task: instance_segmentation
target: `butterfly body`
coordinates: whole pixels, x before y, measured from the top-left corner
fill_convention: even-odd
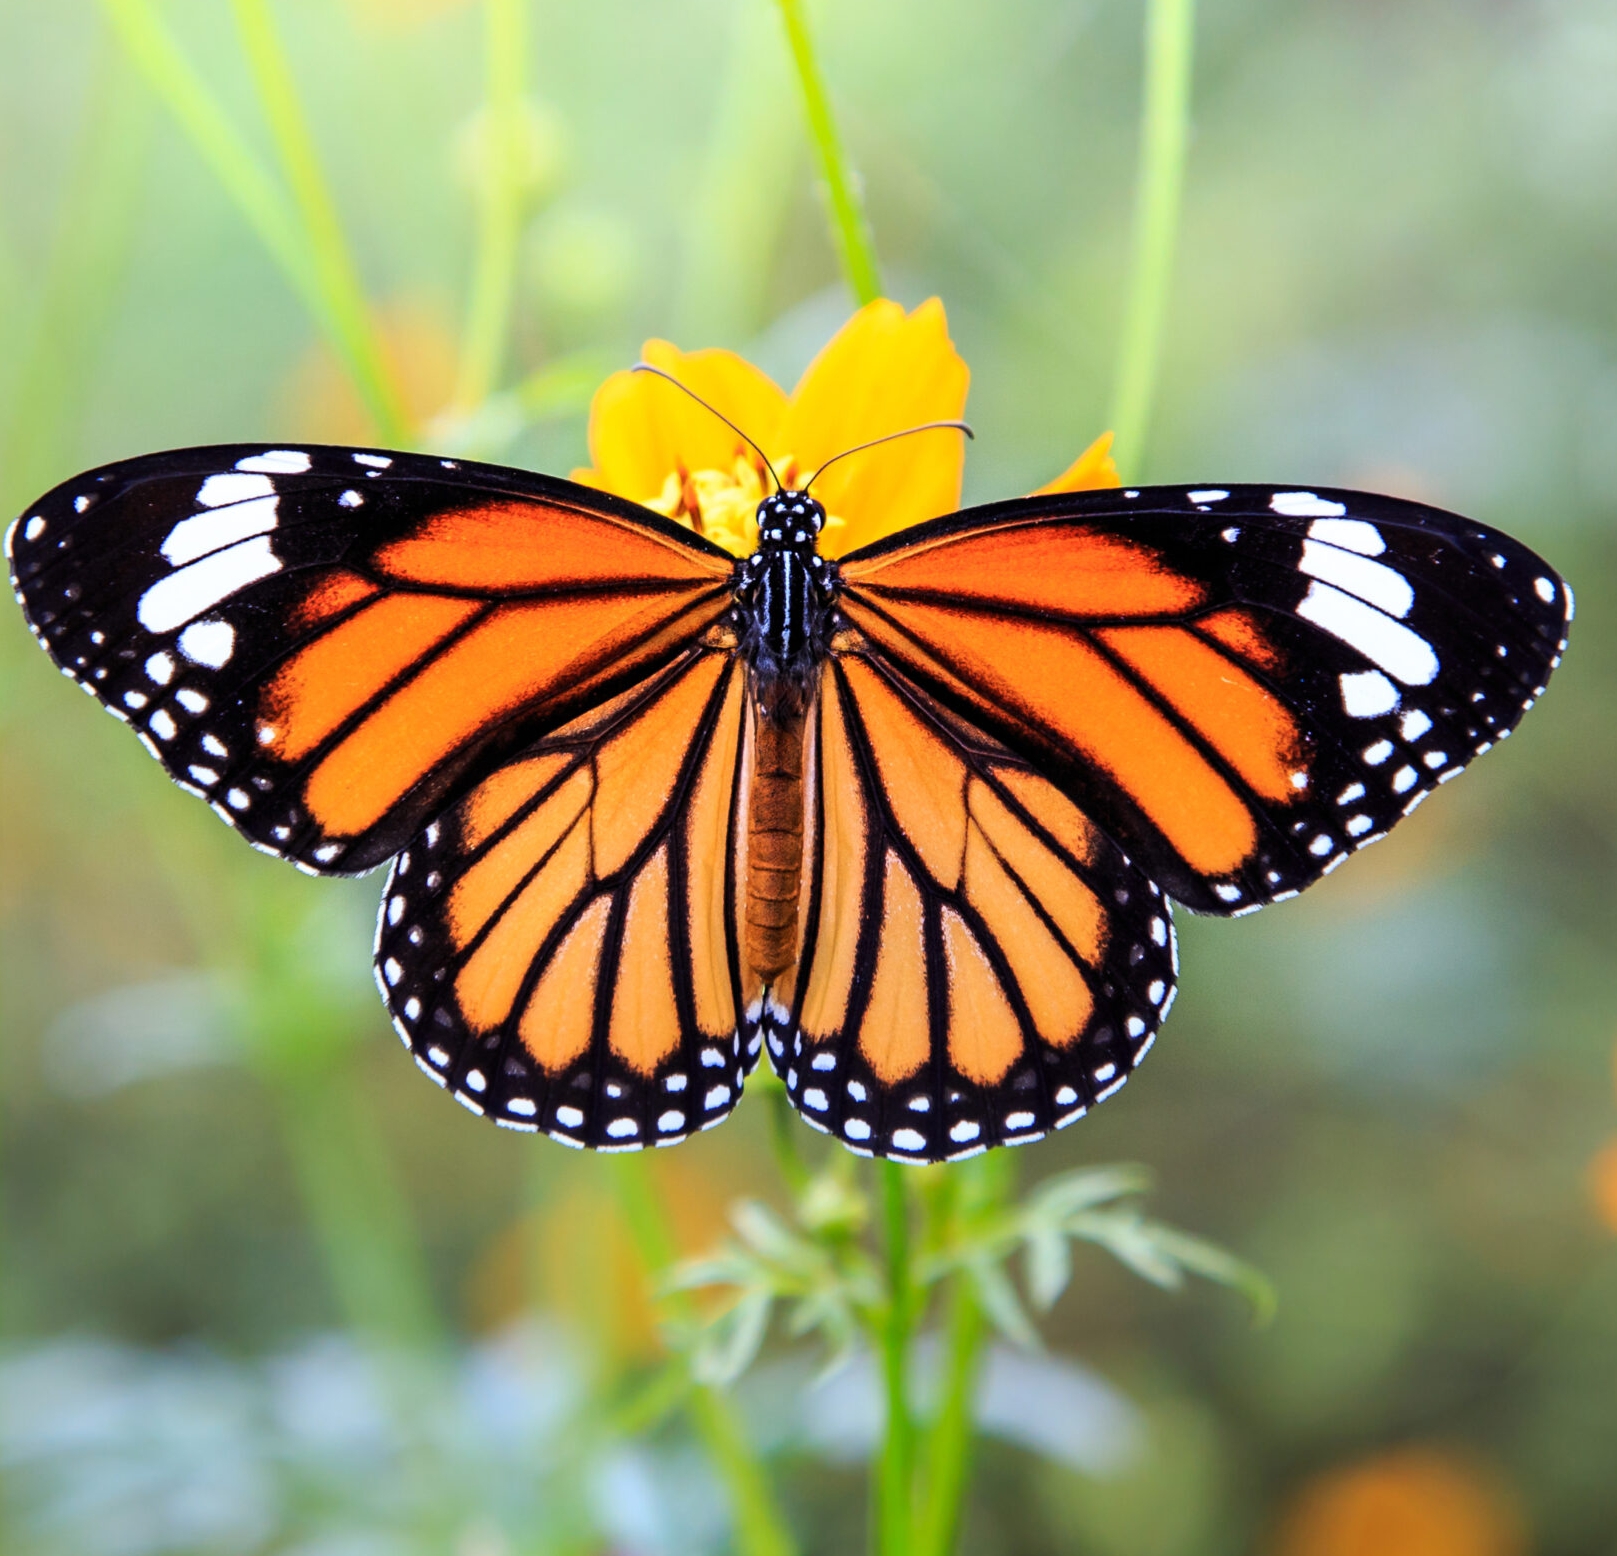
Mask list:
[[[1517,724],[1559,662],[1573,605],[1566,583],[1525,545],[1453,513],[1366,493],[1253,486],[1095,491],[1016,500],[936,519],[830,561],[818,555],[819,507],[799,492],[765,500],[757,552],[743,560],[636,504],[544,476],[399,452],[240,446],[154,454],[75,477],[25,510],[6,537],[14,584],[33,631],[62,670],[132,727],[173,777],[259,846],[316,873],[357,873],[392,859],[377,931],[376,975],[394,1025],[425,1074],[500,1125],[609,1150],[672,1143],[724,1119],[764,1049],[804,1119],[858,1151],[929,1162],[1038,1138],[1115,1093],[1150,1048],[1172,1002],[1177,970],[1170,903],[1231,915],[1294,895],[1387,830]]]

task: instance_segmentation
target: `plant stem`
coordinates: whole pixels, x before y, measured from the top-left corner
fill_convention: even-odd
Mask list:
[[[951,1285],[949,1316],[944,1345],[944,1368],[937,1416],[931,1428],[925,1458],[926,1497],[919,1518],[916,1545],[917,1556],[947,1556],[953,1548],[970,1467],[975,1398],[984,1329],[983,1315],[968,1278],[957,1275]]]
[[[1181,205],[1190,111],[1195,0],[1148,0],[1141,136],[1136,192],[1133,269],[1120,346],[1112,416],[1116,456],[1125,481],[1137,479],[1143,463],[1159,367]]]
[[[888,1300],[881,1338],[881,1355],[885,1408],[885,1428],[874,1498],[875,1550],[882,1556],[911,1556],[911,1532],[913,1520],[914,1424],[909,1405],[908,1379],[915,1310],[911,1265],[910,1208],[906,1167],[886,1159],[879,1164]]]
[[[712,1388],[695,1385],[685,1402],[692,1424],[729,1490],[736,1524],[736,1547],[742,1556],[795,1556],[796,1546],[771,1493],[765,1473],[727,1396]],[[678,1253],[645,1156],[637,1153],[620,1155],[612,1160],[621,1207],[648,1280],[654,1282],[674,1264]],[[677,1319],[694,1321],[694,1307],[687,1293],[671,1293],[665,1300]]]
[[[76,451],[82,401],[114,306],[120,295],[147,186],[147,164],[155,115],[150,94],[136,78],[124,53],[103,39],[98,54],[85,120],[56,211],[56,225],[38,286],[26,291],[20,274],[0,275],[0,294],[11,290],[11,310],[0,295],[0,348],[16,389],[8,403],[9,420],[0,436],[0,507],[9,512],[61,477]]]
[[[403,441],[403,418],[388,411],[393,402],[375,350],[368,365],[364,361],[369,326],[362,313],[334,298],[329,290],[331,278],[322,268],[332,257],[317,255],[315,237],[233,124],[201,75],[192,67],[149,0],[101,0],[102,7],[137,70],[174,118],[264,246],[339,357],[369,407],[381,434],[391,441]]]
[[[226,116],[224,110],[186,58],[148,0],[101,0],[102,6],[137,69],[172,114],[307,306],[321,318],[320,303],[302,233],[283,195]]]
[[[800,83],[810,134],[815,146],[825,186],[830,223],[845,278],[861,306],[883,295],[880,274],[872,233],[859,191],[858,179],[848,163],[837,130],[802,8],[802,0],[778,0]]]
[[[485,0],[485,124],[487,160],[477,189],[478,231],[455,399],[455,405],[466,412],[481,404],[497,385],[504,359],[514,287],[524,201],[517,146],[524,85],[527,42],[524,0]]]
[[[260,103],[270,128],[284,176],[301,219],[315,283],[333,338],[382,440],[396,445],[408,438],[408,417],[398,390],[387,369],[353,259],[300,102],[287,59],[265,0],[232,0],[236,21]]]
[[[284,1065],[270,1064],[263,1075],[275,1094],[285,1144],[343,1316],[354,1331],[390,1346],[418,1351],[434,1349],[442,1340],[442,1328],[432,1298],[419,1242],[369,1098],[365,1095],[351,1057],[343,1053],[324,1066],[289,1075]]]
[[[801,1195],[808,1186],[812,1175],[798,1148],[798,1132],[800,1125],[785,1087],[777,1082],[767,1088],[770,1113],[770,1139],[776,1162],[789,1191],[795,1196]]]
[[[941,1395],[924,1450],[924,1497],[918,1517],[916,1556],[947,1556],[954,1547],[970,1471],[976,1389],[987,1325],[970,1276],[962,1270],[950,1282],[949,1315],[945,1337]],[[1010,1195],[1018,1165],[1012,1152],[998,1151],[946,1169],[949,1192],[944,1205],[949,1223],[938,1230],[943,1238],[953,1241],[970,1235],[973,1224],[994,1213]]]

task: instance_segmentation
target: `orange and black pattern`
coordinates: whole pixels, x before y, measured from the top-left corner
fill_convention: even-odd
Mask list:
[[[922,525],[843,562],[841,612],[879,651],[950,707],[1033,762],[1179,901],[1200,912],[1235,914],[1292,896],[1392,825],[1512,729],[1539,696],[1563,649],[1573,601],[1565,582],[1519,542],[1449,513],[1369,494],[1248,488],[1087,492],[997,505]]]
[[[50,493],[12,528],[13,576],[35,632],[60,665],[136,731],[173,777],[261,847],[320,872],[364,872],[395,855],[478,770],[551,725],[636,682],[698,636],[728,608],[732,557],[638,507],[546,478],[418,456],[333,449],[210,448],[140,459],[92,472]]]
[[[812,759],[813,823],[805,870],[808,886],[798,964],[771,992],[764,1019],[771,1058],[805,1119],[862,1152],[928,1160],[975,1154],[988,1146],[1024,1142],[1071,1122],[1118,1089],[1151,1045],[1172,1001],[1176,963],[1170,907],[1159,888],[1067,797],[1002,745],[948,714],[850,634],[834,654],[821,686]]]
[[[422,1068],[475,1112],[575,1144],[622,1150],[678,1140],[728,1114],[764,1045],[804,1118],[862,1152],[930,1162],[1039,1138],[1115,1092],[1151,1045],[1174,996],[1172,904],[1228,915],[1290,897],[1385,831],[1517,725],[1559,663],[1574,605],[1565,581],[1523,545],[1452,513],[1363,493],[1247,486],[1087,492],[1001,503],[921,525],[827,565],[801,533],[792,558],[756,568],[643,508],[561,480],[435,458],[344,449],[231,447],[153,455],[78,476],[24,511],[6,535],[14,585],[34,633],[62,670],[134,730],[175,779],[258,845],[317,873],[358,873],[393,858],[378,931],[376,973],[394,1023]],[[776,514],[824,519],[808,496],[769,498]],[[760,664],[766,614],[785,656]],[[801,584],[785,608],[770,580]]]
[[[758,1054],[757,1036],[741,1049],[733,880],[727,883],[736,825],[744,691],[741,669],[729,654],[698,648],[631,691],[542,738],[476,785],[399,855],[385,889],[377,946],[378,978],[396,1023],[426,1073],[474,1108],[513,1128],[545,1130],[568,1142],[612,1149],[671,1143],[727,1117]]]

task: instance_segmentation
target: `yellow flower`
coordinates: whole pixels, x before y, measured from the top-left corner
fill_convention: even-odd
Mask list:
[[[786,487],[800,486],[835,454],[924,422],[960,419],[964,410],[970,372],[950,341],[943,304],[935,297],[908,314],[892,300],[880,299],[860,309],[820,352],[789,396],[760,370],[729,350],[711,349],[685,353],[663,340],[646,341],[642,359],[679,380],[759,443]],[[770,487],[757,455],[719,420],[657,376],[624,371],[609,377],[593,398],[588,431],[593,468],[573,471],[574,479],[642,504],[689,526],[739,556],[756,549],[755,509]],[[902,439],[838,463],[813,490],[828,514],[820,550],[832,558],[959,507],[964,456],[962,435],[945,429]],[[1119,486],[1107,432],[1042,493]]]

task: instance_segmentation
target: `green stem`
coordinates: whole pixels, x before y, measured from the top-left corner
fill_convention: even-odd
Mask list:
[[[859,192],[858,181],[847,160],[838,134],[803,12],[801,0],[777,0],[800,82],[808,125],[824,179],[831,226],[845,278],[861,306],[883,295],[873,236]]]
[[[185,57],[148,0],[100,0],[106,14],[132,60],[157,97],[167,107],[307,306],[324,322],[317,289],[298,223],[283,195],[231,123],[219,103]]]
[[[100,46],[83,129],[57,208],[56,225],[38,288],[25,293],[20,273],[11,275],[13,310],[0,331],[6,369],[16,372],[8,422],[0,439],[0,508],[9,512],[64,475],[77,446],[81,406],[128,265],[147,182],[146,172],[154,115],[151,96],[136,79],[122,50]],[[6,291],[6,277],[0,274],[0,292]]]
[[[1181,204],[1190,114],[1195,0],[1148,0],[1140,155],[1137,175],[1133,270],[1120,345],[1112,421],[1116,437],[1114,451],[1125,480],[1137,479],[1142,467],[1158,375]]]
[[[300,102],[287,58],[264,0],[232,0],[235,17],[260,103],[270,128],[285,179],[302,222],[316,286],[333,339],[383,440],[393,445],[408,439],[408,415],[386,365],[352,256]]]
[[[911,1556],[911,1532],[913,1520],[914,1423],[909,1404],[908,1377],[916,1307],[911,1268],[910,1204],[905,1166],[886,1159],[879,1164],[888,1300],[881,1337],[881,1356],[885,1409],[885,1427],[874,1498],[875,1550],[882,1556]]]
[[[784,1085],[777,1082],[767,1088],[770,1113],[770,1138],[775,1159],[789,1190],[794,1197],[801,1196],[810,1183],[812,1174],[799,1149],[799,1131],[801,1126]]]
[[[954,1547],[971,1466],[976,1390],[987,1325],[970,1276],[962,1270],[951,1281],[940,1401],[924,1450],[924,1497],[918,1518],[916,1556],[947,1556]],[[995,1214],[1011,1195],[1018,1170],[1014,1152],[998,1151],[945,1170],[949,1191],[944,1204],[949,1224],[941,1228],[942,1240],[957,1242],[969,1238],[984,1219]]]
[[[728,1398],[716,1389],[695,1385],[684,1403],[691,1422],[729,1491],[736,1524],[736,1546],[742,1556],[795,1556],[796,1546],[773,1497],[765,1473]],[[621,1206],[641,1262],[653,1284],[676,1262],[677,1250],[645,1156],[625,1153],[612,1161]],[[664,1300],[676,1319],[694,1323],[695,1310],[688,1293],[672,1293]]]
[[[527,43],[523,0],[485,0],[486,162],[481,166],[478,190],[478,231],[455,402],[464,411],[482,404],[498,382],[504,360],[514,287],[524,201],[518,147]]]
[[[269,1065],[266,1077],[277,1100],[283,1137],[343,1315],[353,1330],[400,1349],[432,1349],[442,1336],[419,1245],[373,1109],[365,1097],[351,1059],[344,1057],[306,1073],[286,1074],[283,1066]]]
[[[916,1548],[917,1556],[946,1556],[953,1549],[970,1468],[976,1387],[985,1328],[983,1315],[968,1278],[962,1275],[952,1280],[940,1403],[929,1437],[924,1461],[926,1496],[920,1516]]]
[[[192,67],[149,0],[101,0],[102,7],[137,70],[174,118],[264,246],[339,357],[367,403],[383,437],[402,442],[403,416],[389,413],[394,401],[373,346],[366,362],[369,325],[359,305],[331,293],[331,253],[318,254],[315,235],[255,155],[200,74]]]

